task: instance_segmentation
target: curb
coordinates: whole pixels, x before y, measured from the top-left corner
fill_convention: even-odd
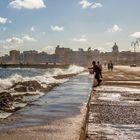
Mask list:
[[[93,88],[91,92],[90,91],[90,96],[87,103],[86,107],[86,111],[82,124],[79,138],[77,139],[80,140],[86,140],[86,136],[87,126],[87,122],[89,118],[89,117],[90,103],[93,92]]]

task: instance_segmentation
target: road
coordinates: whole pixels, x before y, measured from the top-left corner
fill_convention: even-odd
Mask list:
[[[89,118],[87,122],[88,127],[87,128],[87,136],[86,140],[139,140],[140,138],[140,68],[134,68],[119,66],[121,67],[116,67],[113,72],[109,72],[106,68],[103,73],[103,82],[101,86],[94,89],[90,105]]]

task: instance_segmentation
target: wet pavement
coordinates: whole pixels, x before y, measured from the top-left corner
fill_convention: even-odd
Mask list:
[[[0,140],[40,140],[38,139],[45,140],[74,140],[79,139],[82,124],[85,117],[86,109],[86,105],[90,95],[91,91],[92,84],[92,80],[89,76],[88,73],[83,73],[79,75],[72,78],[68,81],[64,83],[60,86],[52,90],[52,91],[33,102],[28,105],[20,110],[16,112],[11,116],[6,119],[0,121],[1,125],[0,126]]]
[[[86,140],[139,140],[140,138],[140,82],[139,78],[140,79],[139,75],[133,75],[133,73],[129,72],[129,76],[127,76],[127,72],[123,70],[116,69],[114,72],[110,73],[105,70],[104,73],[104,78],[105,80],[100,87],[95,88],[92,97],[90,105],[89,118],[87,122],[88,127],[87,128],[87,136]],[[120,74],[124,76],[121,76],[120,78]],[[135,79],[133,78],[136,77]]]

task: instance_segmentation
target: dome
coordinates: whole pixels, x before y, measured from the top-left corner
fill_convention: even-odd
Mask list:
[[[119,52],[119,49],[117,44],[115,43],[113,47],[112,48],[112,52]]]

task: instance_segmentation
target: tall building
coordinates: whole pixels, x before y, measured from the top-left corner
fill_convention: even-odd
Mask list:
[[[67,63],[67,57],[68,59],[67,54],[71,52],[73,51],[69,48],[64,48],[62,47],[61,49],[59,45],[58,45],[55,50],[55,51],[57,62],[65,64]]]
[[[11,64],[19,64],[20,62],[20,51],[16,50],[12,50],[9,52],[11,60]]]
[[[119,60],[119,48],[117,44],[115,43],[113,47],[112,48],[112,59],[113,63],[117,64]]]
[[[96,49],[92,51],[91,48],[87,48],[89,49],[86,51],[85,51],[81,48],[78,49],[78,51],[73,51],[72,49],[68,48],[60,48],[60,46],[57,46],[55,51],[57,59],[57,62],[64,64],[74,64],[84,66],[89,66],[93,60],[99,60],[99,54],[100,54],[99,50]]]
[[[24,60],[22,60],[24,64],[36,64],[36,60],[35,59],[38,53],[38,52],[34,50],[29,50],[31,51],[24,51],[22,55],[24,56],[22,56],[23,58],[22,59]]]

